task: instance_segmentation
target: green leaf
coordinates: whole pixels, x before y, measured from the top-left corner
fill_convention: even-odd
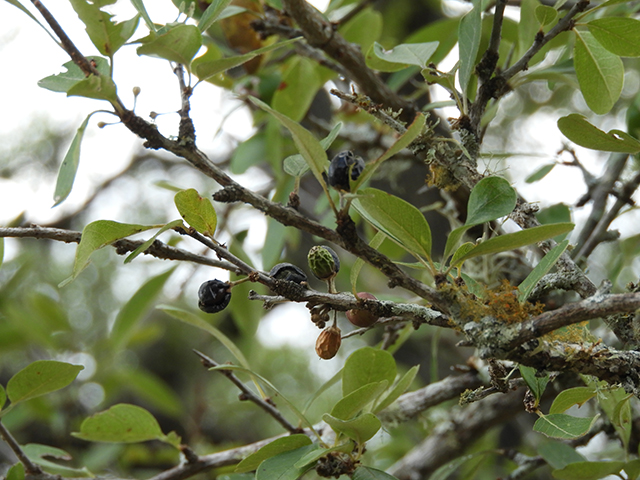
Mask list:
[[[305,434],[296,434],[280,438],[262,447],[257,451],[244,459],[237,465],[234,471],[237,473],[249,472],[257,469],[263,461],[274,456],[312,444],[312,441]]]
[[[363,10],[354,16],[345,24],[341,23],[338,31],[346,41],[359,45],[362,52],[366,52],[371,46],[381,35],[383,27],[383,18],[380,12],[368,7]]]
[[[495,220],[501,217],[509,215],[515,207],[517,199],[517,195],[514,189],[510,185],[508,181],[500,177],[486,177],[479,181],[472,190],[469,197],[467,209],[467,218],[464,225],[453,230],[448,236],[443,258],[447,259],[458,245],[463,234],[470,228],[476,225]],[[456,265],[452,261],[451,265]]]
[[[4,258],[4,254],[5,246],[4,237],[0,238],[0,267],[2,266]]]
[[[250,368],[248,360],[232,340],[219,330],[200,317],[188,311],[175,307],[167,305],[159,305],[156,308],[177,319],[187,324],[198,328],[210,334],[223,344],[242,366],[246,368]]]
[[[357,291],[356,287],[358,278],[361,270],[364,265],[364,260],[358,256],[351,269],[350,274],[350,280],[354,296]],[[369,243],[369,247],[376,249],[380,247],[387,235],[379,231],[375,235]]]
[[[153,243],[157,238],[160,235],[166,231],[174,228],[183,225],[182,220],[175,220],[165,225],[155,234],[150,238],[134,250],[124,261],[125,264],[129,263],[142,253],[146,251]]]
[[[98,3],[90,3],[85,0],[69,0],[80,19],[86,25],[86,32],[94,45],[102,55],[112,57],[118,49],[120,49],[136,30],[140,17],[136,15],[135,17],[128,21],[117,23],[112,22],[112,15],[100,9],[101,5]]]
[[[518,295],[520,301],[524,302],[531,293],[533,289],[537,284],[552,268],[569,245],[569,240],[565,240],[557,245],[545,255],[518,287],[519,292]]]
[[[198,232],[208,236],[213,237],[217,224],[217,216],[214,207],[209,199],[201,197],[197,191],[192,189],[183,190],[177,193],[174,198],[174,202],[180,214],[185,221]]]
[[[548,25],[549,25],[555,21],[558,15],[558,13],[556,9],[550,6],[544,5],[538,5],[535,10],[535,14],[536,18],[542,27]]]
[[[329,448],[323,447],[319,447],[309,452],[294,464],[294,467],[301,468],[310,465],[314,464],[321,458],[329,453],[333,451],[340,451],[345,453],[349,453],[353,451],[354,445],[352,441],[348,441],[335,446]]]
[[[573,448],[565,443],[550,441],[538,447],[538,454],[542,456],[547,463],[554,469],[560,469],[572,463],[584,461],[587,460]]]
[[[70,96],[81,96],[89,98],[105,100],[115,103],[118,101],[115,85],[110,77],[110,67],[107,59],[95,56],[87,59],[96,63],[96,69],[100,74],[99,76],[91,75],[87,78],[80,68],[71,61],[68,62],[63,65],[67,71],[62,73],[43,78],[37,83],[40,87],[57,92],[63,92]]]
[[[384,191],[372,188],[366,188],[358,192],[358,197],[354,200],[353,204],[357,211],[372,225],[414,255],[430,259],[431,247],[431,232],[428,224],[423,214],[411,204]]]
[[[541,3],[537,0],[522,0],[520,8],[520,19],[517,31],[518,35],[517,44],[517,50],[515,53],[516,58],[520,58],[534,43],[535,37],[539,29],[539,24],[535,13],[537,8]]]
[[[633,394],[629,394],[624,398],[615,406],[614,413],[611,420],[623,442],[623,445],[626,451],[628,451],[628,447],[631,436],[632,424],[632,416],[630,402],[629,400],[633,397]]]
[[[310,468],[309,466],[297,467],[295,465],[299,460],[311,451],[315,449],[316,445],[307,445],[293,450],[276,455],[262,462],[259,466],[256,472],[256,480],[296,480],[306,472]]]
[[[254,97],[249,97],[250,101],[273,116],[284,126],[289,130],[294,140],[296,147],[307,163],[315,177],[328,194],[322,174],[328,161],[326,153],[322,146],[312,133],[307,130],[298,123],[270,107],[263,102]]]
[[[73,382],[84,366],[49,360],[40,360],[32,363],[17,373],[7,382],[6,393],[13,406],[14,405],[36,397],[44,395],[63,388]]]
[[[6,480],[25,480],[25,471],[24,467],[22,463],[17,463],[10,468],[6,474]]]
[[[382,471],[374,468],[360,465],[356,468],[352,476],[352,480],[397,480],[397,478]]]
[[[72,276],[60,284],[61,287],[65,285],[76,278],[83,269],[88,265],[91,254],[97,250],[118,240],[129,236],[153,228],[157,228],[154,226],[147,226],[135,224],[125,224],[107,220],[99,220],[86,225],[82,234],[81,240],[76,250],[75,261]]]
[[[555,223],[557,224],[544,225],[492,238],[479,244],[462,257],[458,259],[455,265],[459,264],[471,258],[478,256],[483,255],[516,249],[524,246],[529,245],[555,237],[557,235],[573,230],[575,225],[572,223]]]
[[[197,26],[191,25],[180,24],[171,27],[167,32],[160,35],[153,33],[143,39],[144,42],[137,50],[138,55],[145,55],[158,57],[181,64],[189,68],[192,59],[197,53],[202,45],[202,36],[200,31]]]
[[[491,221],[510,214],[516,206],[517,195],[515,191],[510,185],[508,181],[501,177],[486,177],[476,184],[470,194],[468,205],[468,210],[467,219],[464,225],[472,226]]]
[[[618,461],[606,461],[594,462],[584,461],[570,464],[559,470],[554,470],[552,473],[553,477],[560,480],[598,480],[606,477],[610,475],[614,475],[620,472],[624,466],[626,462]]]
[[[640,56],[640,21],[634,18],[622,17],[605,17],[591,21],[587,25],[591,33],[602,46],[615,55],[626,57],[635,57]]]
[[[572,439],[580,437],[587,434],[599,416],[582,418],[574,417],[564,414],[551,414],[540,417],[534,424],[533,430],[551,438],[564,439]]]
[[[192,69],[196,76],[201,80],[205,80],[225,71],[243,64],[259,55],[264,54],[292,43],[298,41],[300,37],[290,39],[263,47],[243,55],[221,58],[220,57],[217,49],[210,47],[205,54],[195,59],[192,64]]]
[[[134,7],[138,12],[145,22],[147,26],[152,33],[157,31],[156,27],[152,21],[144,5],[143,0],[131,0],[131,2]]]
[[[395,63],[405,65],[415,65],[425,69],[430,59],[438,48],[439,42],[434,42],[407,44],[401,44],[388,51],[384,50],[381,45],[376,42],[373,45],[373,53],[381,60],[391,63]]]
[[[0,387],[0,410],[4,407],[7,398],[5,389],[4,388],[1,384]]]
[[[383,380],[383,381],[371,383],[364,385],[345,396],[335,404],[330,413],[332,416],[341,420],[349,420],[361,411],[369,404],[378,398],[386,389],[389,385],[389,381]]]
[[[463,93],[466,92],[470,79],[474,71],[476,58],[480,44],[482,28],[481,12],[482,8],[480,0],[473,0],[473,9],[464,16],[460,21],[458,32],[459,44],[459,82]]]
[[[89,114],[78,129],[61,165],[58,174],[54,195],[54,207],[63,202],[71,192],[79,163],[82,139],[90,118],[92,114]]]
[[[271,103],[273,109],[288,117],[295,122],[300,122],[305,116],[318,90],[322,85],[322,81],[315,63],[310,60],[303,57],[295,57],[289,64],[283,75],[280,85],[274,94]]]
[[[574,387],[560,392],[554,400],[550,408],[549,413],[552,414],[562,413],[575,405],[582,406],[587,401],[596,395],[596,391],[594,387]]]
[[[538,181],[544,178],[547,174],[551,172],[556,165],[555,163],[550,163],[552,164],[547,164],[541,167],[536,171],[528,176],[525,180],[526,183],[530,184]]]
[[[395,360],[389,352],[371,347],[363,347],[350,355],[346,361],[343,369],[342,378],[342,388],[343,396],[347,396],[352,392],[368,384],[386,380],[388,385],[393,384],[397,372]]]
[[[626,463],[626,464],[623,468],[627,474],[629,479],[637,479],[640,475],[640,459],[636,459]]]
[[[148,280],[143,284],[123,306],[120,310],[111,329],[110,334],[109,342],[113,352],[118,352],[127,346],[135,330],[152,306],[155,300],[162,290],[166,282],[175,270],[176,266],[167,271]]]
[[[384,48],[378,42],[374,42],[368,49],[365,56],[366,65],[371,69],[383,72],[396,72],[407,68],[407,64],[396,63],[385,61],[377,55],[382,54],[384,59]]]
[[[583,147],[596,150],[634,154],[640,152],[640,142],[627,134],[618,130],[612,130],[606,133],[596,127],[587,121],[585,117],[579,114],[572,114],[560,118],[557,122],[558,127],[563,134],[571,141]]]
[[[127,404],[117,404],[105,411],[97,413],[83,421],[80,428],[80,432],[73,432],[72,435],[83,440],[97,442],[134,443],[156,439],[162,441],[165,437],[156,419],[146,410],[138,406]]]
[[[376,404],[372,411],[375,413],[381,411],[390,405],[402,395],[411,385],[419,370],[420,365],[415,365],[405,373],[401,379],[396,384],[386,397]]]
[[[382,163],[409,146],[423,131],[426,121],[426,116],[420,113],[418,113],[412,123],[404,133],[395,141],[393,145],[386,150],[379,158],[366,165],[364,170],[351,189],[351,191],[355,191],[368,180]]]
[[[618,99],[622,90],[624,73],[624,67],[620,58],[603,47],[590,32],[573,29],[577,36],[574,47],[574,65],[579,84],[585,100],[590,109],[597,114],[604,114],[609,112]]]
[[[203,13],[199,21],[198,26],[199,30],[204,33],[207,30],[215,23],[223,11],[231,2],[231,0],[213,0],[207,8]]]
[[[377,433],[381,426],[380,420],[373,413],[366,413],[346,421],[338,419],[328,414],[323,414],[322,418],[337,434],[343,434],[361,444],[371,438]]]
[[[537,402],[539,402],[546,387],[549,381],[549,376],[545,375],[541,377],[536,375],[537,370],[531,367],[520,365],[519,369],[523,379],[524,379],[532,393],[535,397]]]
[[[73,458],[65,451],[54,447],[37,444],[28,444],[22,446],[23,451],[31,461],[43,467],[44,471],[55,475],[59,475],[68,478],[91,478],[95,476],[85,467],[81,469],[77,469],[60,465],[49,460],[45,457],[68,461]]]
[[[295,154],[285,158],[283,165],[283,170],[288,174],[295,177],[299,177],[305,174],[309,169],[308,165],[303,156],[299,154]],[[321,145],[325,151],[329,148],[337,136],[343,124],[342,122],[338,122],[324,139],[320,140]]]

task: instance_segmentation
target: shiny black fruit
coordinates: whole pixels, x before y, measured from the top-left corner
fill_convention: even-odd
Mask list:
[[[230,284],[216,279],[204,282],[200,287],[198,293],[198,305],[201,310],[207,313],[216,313],[226,308],[230,301],[231,295]]]
[[[300,284],[307,281],[307,277],[305,273],[298,267],[292,264],[288,263],[279,263],[273,267],[269,273],[271,277],[276,279],[281,280],[291,281]]]
[[[351,172],[351,180],[356,181],[364,169],[365,165],[364,161],[361,157],[356,155],[351,151],[344,151],[337,154],[331,161],[328,172],[328,180],[330,185],[339,190],[347,192],[350,192],[349,172]]]

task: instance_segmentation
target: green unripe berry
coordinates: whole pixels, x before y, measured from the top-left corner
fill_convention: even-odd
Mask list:
[[[318,279],[328,281],[334,278],[340,270],[340,261],[335,251],[329,247],[325,246],[313,246],[308,253],[308,260],[309,266],[312,272]]]

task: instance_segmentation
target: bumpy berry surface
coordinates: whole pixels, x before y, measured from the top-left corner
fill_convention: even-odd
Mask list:
[[[281,280],[291,281],[300,284],[307,281],[308,279],[305,273],[298,267],[292,264],[288,263],[279,263],[273,267],[269,273],[270,276],[276,279]]]
[[[215,279],[203,283],[200,287],[198,293],[198,305],[200,309],[207,313],[216,313],[226,308],[230,301],[231,297],[231,292],[229,283],[228,283]]]
[[[313,246],[309,252],[308,257],[309,266],[313,274],[319,279],[324,280],[328,280],[334,277],[339,272],[340,266],[340,261],[335,251],[329,247],[325,246]]]
[[[344,151],[337,154],[331,161],[328,172],[329,184],[339,190],[350,192],[349,171],[351,171],[351,180],[357,180],[365,166],[364,161],[361,157],[356,155],[351,151]]]

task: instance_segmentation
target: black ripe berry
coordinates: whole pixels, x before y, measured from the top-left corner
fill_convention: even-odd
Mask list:
[[[204,282],[200,287],[198,293],[198,305],[201,310],[207,313],[216,313],[226,308],[230,301],[231,295],[230,284],[216,279]]]
[[[335,156],[331,161],[328,172],[328,179],[330,185],[339,190],[348,192],[350,191],[349,172],[351,172],[351,180],[355,181],[361,174],[365,166],[364,161],[361,157],[356,155],[351,151],[342,151]]]
[[[288,263],[279,263],[273,267],[269,273],[271,277],[276,279],[281,280],[291,281],[300,284],[308,281],[306,274],[298,267],[292,264]]]

